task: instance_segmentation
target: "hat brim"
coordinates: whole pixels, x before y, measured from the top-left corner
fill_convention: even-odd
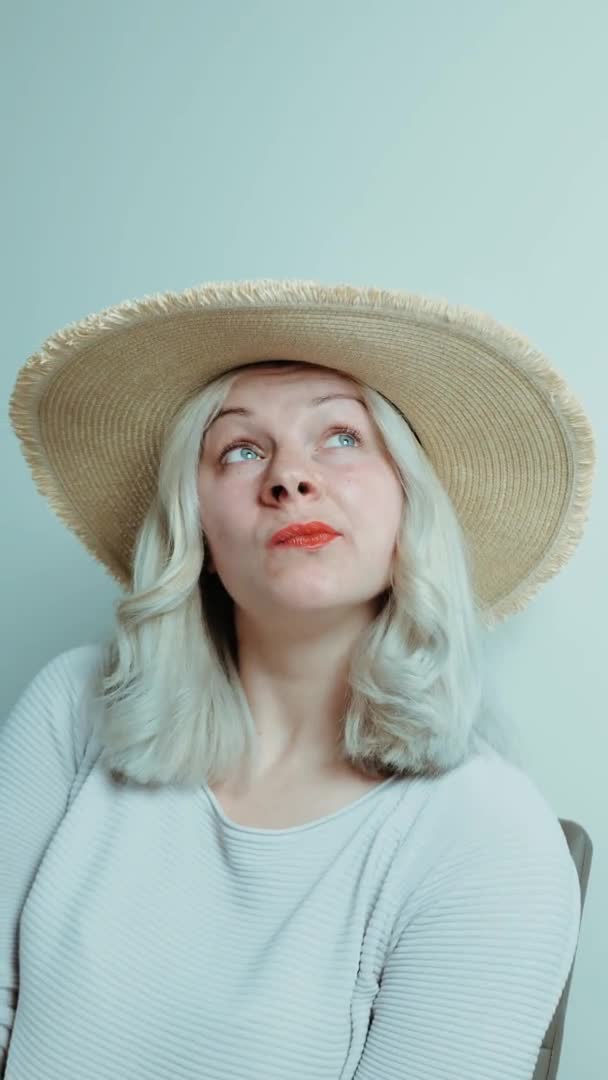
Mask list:
[[[51,335],[19,371],[10,402],[10,419],[38,490],[89,551],[127,589],[131,584],[130,566],[136,535],[155,491],[160,452],[167,426],[183,403],[217,375],[239,364],[268,359],[296,359],[330,367],[361,379],[392,401],[409,420],[456,510],[471,549],[474,587],[488,626],[525,607],[531,598],[569,559],[583,535],[590,500],[595,459],[594,433],[585,411],[553,364],[521,334],[473,309],[399,290],[266,279],[206,284],[177,293],[168,291],[106,308]]]

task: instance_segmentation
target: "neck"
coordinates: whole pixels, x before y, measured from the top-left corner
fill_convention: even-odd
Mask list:
[[[328,612],[308,618],[293,614],[279,626],[268,620],[258,621],[240,609],[235,609],[235,627],[238,646],[238,665],[241,682],[249,704],[259,738],[259,757],[256,768],[259,772],[327,768],[337,761],[337,747],[348,694],[348,670],[354,645],[375,614],[375,606],[367,604],[347,612]]]

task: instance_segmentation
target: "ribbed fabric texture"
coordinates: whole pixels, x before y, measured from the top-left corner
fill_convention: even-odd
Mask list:
[[[531,1080],[538,1052],[571,968],[579,932],[580,894],[577,874],[558,820],[529,777],[481,742],[471,760],[440,779],[392,779],[335,813],[302,826],[278,830],[249,828],[230,822],[208,788],[146,791],[112,785],[96,762],[99,752],[87,729],[87,680],[101,656],[99,644],[62,652],[37,673],[0,727],[0,1071],[5,1080],[336,1080]]]

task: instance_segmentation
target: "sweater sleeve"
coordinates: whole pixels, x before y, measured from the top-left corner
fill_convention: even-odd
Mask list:
[[[42,858],[65,812],[70,789],[76,773],[80,747],[73,723],[74,705],[74,685],[70,678],[75,659],[79,662],[89,658],[90,646],[82,646],[57,655],[36,673],[0,726],[0,1078],[4,1075],[10,1037],[17,1006],[18,990],[18,931],[21,913]]]
[[[491,813],[477,829],[477,838],[458,844],[428,876],[412,910],[403,919],[391,941],[380,979],[367,1036],[354,1080],[520,1080],[532,1080],[542,1040],[553,1017],[572,966],[578,938],[582,902],[577,872],[557,818],[551,819],[542,809],[538,820],[514,821],[511,829]]]

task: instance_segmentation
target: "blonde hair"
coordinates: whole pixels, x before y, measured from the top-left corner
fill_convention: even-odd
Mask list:
[[[208,573],[203,509],[198,502],[197,475],[205,431],[222,406],[238,373],[254,365],[246,364],[220,375],[185,405],[171,425],[162,449],[156,493],[135,540],[132,592],[116,604],[116,628],[93,686],[93,698],[101,707],[95,734],[102,747],[100,762],[115,781],[151,785],[212,785],[251,762],[256,730],[238,673],[232,601],[217,575]],[[360,380],[354,379],[401,478],[405,497],[390,586],[378,599],[378,612],[354,646],[350,665],[347,700],[338,752],[343,760],[365,775],[439,776],[470,756],[478,735],[507,756],[510,752],[498,721],[484,703],[482,666],[483,622],[472,590],[470,553],[453,505],[405,417],[388,400]],[[268,361],[254,366],[309,366],[299,361]]]

